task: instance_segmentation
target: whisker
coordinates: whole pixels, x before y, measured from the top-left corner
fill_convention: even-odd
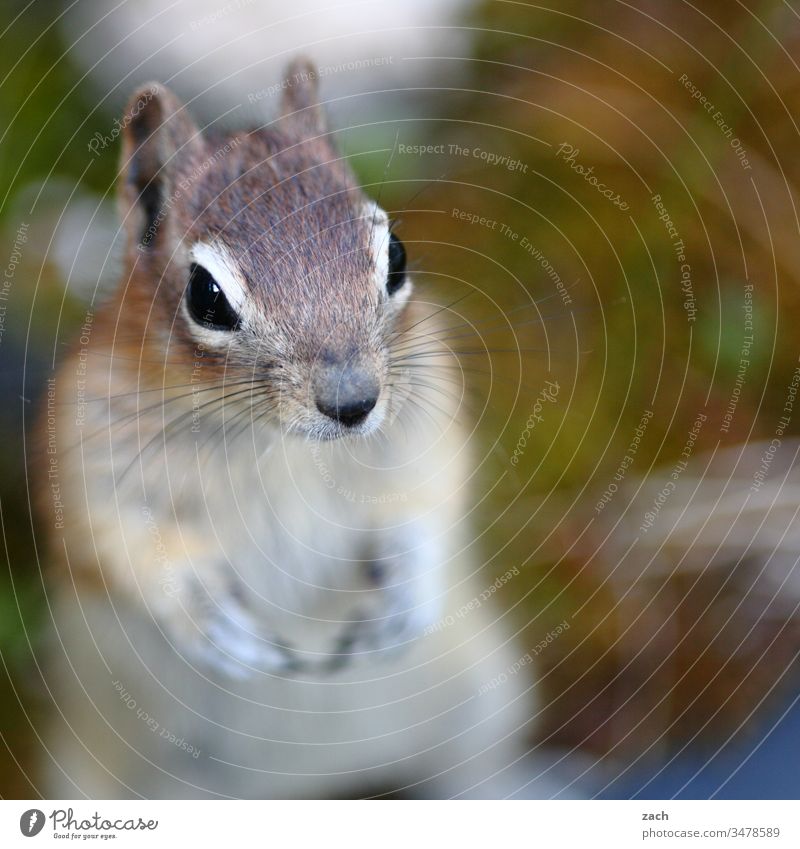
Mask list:
[[[166,357],[156,360],[145,359],[138,357],[126,357],[114,352],[110,352],[87,349],[86,354],[90,356],[102,357],[106,359],[121,362],[129,362],[137,364],[163,366],[190,366],[195,362],[196,358],[187,355],[186,359],[182,358],[172,359]],[[219,363],[221,355],[214,352],[207,351],[203,358],[208,361],[210,365]],[[64,343],[66,347],[71,347],[71,343]]]
[[[426,345],[425,339],[434,339],[441,342],[449,342],[460,339],[481,337],[486,326],[479,322],[474,323],[467,321],[460,324],[441,329],[445,332],[437,331],[421,334],[417,334],[409,340],[409,344],[402,343],[395,349],[400,352],[413,347],[412,343],[418,346]],[[592,311],[597,308],[593,306],[578,309],[539,316],[512,324],[510,323],[505,326],[499,325],[496,331],[490,332],[514,331],[520,327],[538,323],[543,323],[552,319],[559,319],[569,317]],[[446,335],[447,330],[452,330],[469,327],[475,330],[480,329],[481,332]],[[499,319],[492,322],[497,323]]]
[[[488,370],[479,368],[468,364],[450,365],[439,364],[429,365],[422,363],[410,363],[402,367],[406,369],[417,369],[426,373],[431,369],[447,369],[457,371],[462,374],[466,373],[478,375],[487,378],[493,383],[500,383],[516,389],[525,389],[535,394],[541,391],[541,387],[535,387],[523,380],[513,380],[497,373],[495,369]],[[459,381],[452,378],[448,378],[458,385],[465,385],[464,381]],[[443,374],[439,379],[448,379]]]
[[[134,410],[123,414],[113,420],[108,420],[97,430],[85,437],[84,441],[91,440],[116,428],[124,426],[149,413],[162,408],[172,403],[192,397],[196,394],[214,391],[224,387],[224,383],[222,386],[214,386],[184,393],[166,399],[162,399],[146,407],[138,407]],[[228,382],[227,386],[251,385],[252,381]],[[109,406],[109,413],[112,411]]]
[[[556,292],[509,309],[499,318],[488,318],[467,322],[463,322],[443,328],[444,331],[456,329],[463,326],[473,326],[478,327],[492,323],[500,323],[510,315],[527,309],[536,308],[541,304],[561,294]],[[437,315],[443,310],[450,309],[462,300],[470,295],[475,294],[478,290],[473,289],[461,298],[454,301],[407,328],[399,330],[394,336],[406,334],[424,321]],[[581,283],[579,278],[571,286],[567,287],[567,291]],[[508,327],[514,327],[512,323],[508,321]]]
[[[185,411],[179,414],[152,436],[148,441],[136,454],[122,473],[116,480],[121,483],[130,470],[159,439],[163,439],[165,450],[167,442],[176,434],[176,428],[184,422],[188,417],[197,415],[203,410],[214,409],[215,406],[224,405],[226,401],[251,393],[253,389],[251,384],[247,389],[239,390],[232,393],[228,393]]]
[[[442,306],[435,310],[434,312],[423,317],[407,328],[399,329],[390,335],[388,345],[396,338],[409,332],[423,323],[433,318],[442,312],[450,309],[457,304],[462,302],[475,293],[475,290],[471,290],[450,303]]]
[[[462,356],[487,356],[493,354],[511,354],[534,353],[550,353],[549,349],[545,348],[511,348],[507,349],[493,348],[487,348],[483,350],[463,350],[455,349],[438,351],[420,352],[414,352],[403,356],[399,361],[401,362],[413,359],[423,359],[431,357],[441,357],[456,358]]]
[[[247,414],[251,416],[251,424],[256,423],[252,417],[256,407],[255,400],[261,400],[268,397],[272,391],[271,387],[266,387],[261,391],[253,394],[246,405],[240,410],[235,411],[233,416],[229,419],[225,419],[223,414],[223,419],[219,426],[208,436],[198,448],[198,453],[222,431],[222,442],[226,447],[234,441],[234,436],[246,431],[248,425]],[[244,426],[234,431],[234,424],[239,422],[244,419]],[[266,410],[268,414],[272,410]]]
[[[237,385],[223,379],[217,379],[211,380],[196,381],[188,383],[171,385],[165,385],[105,396],[100,396],[95,398],[85,399],[82,403],[95,403],[106,402],[156,392],[165,392],[176,389],[183,388],[196,387],[205,384],[212,384],[202,389],[195,390],[201,392],[211,391],[215,388],[220,388],[226,385]],[[73,406],[80,402],[62,402],[64,406]],[[185,393],[182,395],[173,397],[186,397],[189,393]]]

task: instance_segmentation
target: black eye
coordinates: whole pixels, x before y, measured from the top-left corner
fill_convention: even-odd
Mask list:
[[[234,330],[238,328],[239,318],[213,277],[205,268],[193,262],[190,268],[190,277],[186,295],[189,313],[196,322],[206,327],[219,330]]]
[[[390,234],[388,253],[389,263],[389,271],[386,286],[388,294],[392,295],[401,288],[405,280],[406,268],[406,253],[403,244],[394,234]]]

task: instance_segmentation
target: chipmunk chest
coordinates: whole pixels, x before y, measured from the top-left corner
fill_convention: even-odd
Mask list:
[[[397,520],[372,499],[351,500],[350,491],[363,491],[371,482],[360,476],[337,472],[337,485],[348,489],[337,493],[315,469],[293,469],[291,474],[277,466],[268,474],[232,476],[226,488],[217,487],[205,506],[219,519],[214,523],[213,546],[218,544],[224,567],[259,620],[267,621],[279,644],[286,647],[294,665],[333,668],[361,654],[369,655],[404,646],[436,616],[431,603],[438,597],[438,560],[430,528],[406,515]]]

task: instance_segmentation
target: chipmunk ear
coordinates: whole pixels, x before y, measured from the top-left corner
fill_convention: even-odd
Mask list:
[[[300,57],[292,61],[287,68],[285,76],[286,85],[283,91],[281,115],[296,126],[304,137],[315,137],[324,135],[328,132],[323,108],[319,102],[319,91],[318,86],[319,72],[308,59]]]
[[[120,195],[123,206],[123,217],[129,232],[129,244],[148,247],[155,242],[170,205],[170,199],[176,191],[176,173],[181,163],[188,157],[202,156],[204,142],[200,132],[177,97],[166,87],[158,83],[150,83],[138,89],[130,99],[122,121],[123,139],[120,175]]]

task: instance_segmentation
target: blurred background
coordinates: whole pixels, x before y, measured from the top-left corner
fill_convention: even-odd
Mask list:
[[[544,696],[531,739],[571,794],[612,797],[798,797],[800,604],[799,441],[800,216],[796,189],[800,175],[800,13],[784,0],[664,2],[408,0],[404,3],[252,0],[139,0],[135,2],[5,0],[0,23],[0,264],[0,531],[0,732],[0,796],[35,797],[40,725],[49,707],[38,671],[40,634],[48,612],[38,548],[28,509],[25,433],[48,374],[91,306],[113,288],[120,264],[113,190],[119,151],[116,123],[134,86],[156,78],[172,87],[203,125],[257,125],[276,115],[282,69],[297,52],[313,58],[339,143],[367,191],[393,214],[416,272],[417,291],[452,307],[450,321],[471,387],[464,415],[475,424],[475,526],[485,553],[485,584],[516,568],[496,595],[525,652],[535,656]]]

